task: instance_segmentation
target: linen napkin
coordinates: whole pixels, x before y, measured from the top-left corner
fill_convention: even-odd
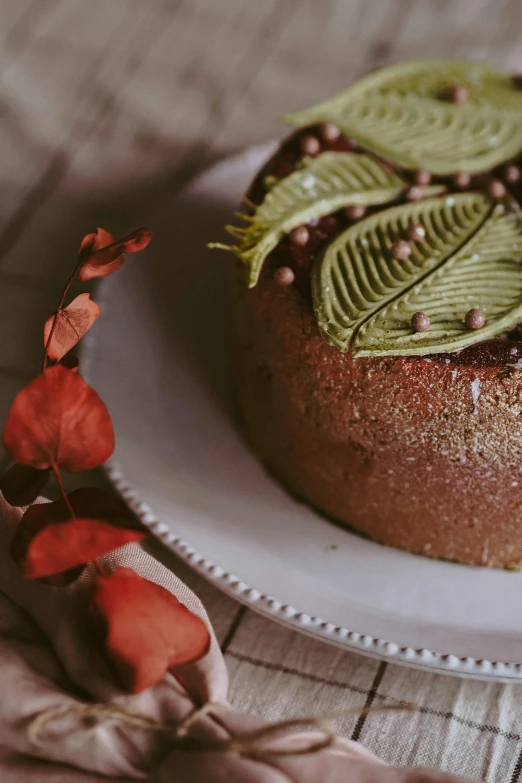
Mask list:
[[[165,587],[210,627],[212,645],[204,658],[167,674],[159,684],[137,695],[127,695],[113,682],[109,671],[93,653],[82,619],[95,570],[88,566],[76,582],[66,587],[54,587],[38,581],[25,581],[10,555],[10,541],[24,510],[7,505],[0,494],[0,780],[4,783],[91,783],[114,778],[125,781],[146,780],[164,783],[451,783],[465,780],[442,772],[389,768],[358,743],[317,731],[298,730],[293,726],[271,725],[256,717],[236,713],[226,704],[227,674],[224,660],[202,604],[181,580],[137,545],[128,545],[101,559],[106,569],[129,567],[142,576]]]

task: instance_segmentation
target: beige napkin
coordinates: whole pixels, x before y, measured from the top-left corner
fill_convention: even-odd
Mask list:
[[[330,747],[311,753],[311,746],[325,739],[321,732],[279,730],[272,736],[256,736],[269,725],[256,717],[237,714],[226,706],[227,674],[223,658],[213,633],[210,652],[201,660],[177,670],[183,685],[169,673],[157,686],[135,696],[125,695],[93,660],[81,618],[94,571],[88,567],[77,581],[65,589],[23,580],[9,553],[10,540],[24,510],[8,506],[0,495],[0,781],[7,783],[90,783],[113,777],[125,780],[147,779],[165,783],[418,783],[458,781],[455,777],[437,772],[388,768],[357,743],[337,737]],[[186,585],[137,545],[128,545],[103,559],[107,568],[126,566],[169,590],[210,626],[204,607]],[[144,724],[147,717],[153,723],[182,727],[183,738]],[[199,709],[210,702],[213,706],[207,715]],[[210,746],[218,741],[225,743],[218,750]],[[186,722],[190,715],[194,720],[190,727]],[[103,714],[95,704],[105,705]]]

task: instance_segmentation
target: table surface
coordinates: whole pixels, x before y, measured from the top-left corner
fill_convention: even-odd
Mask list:
[[[247,145],[283,134],[277,116],[329,95],[372,67],[397,60],[422,56],[486,58],[510,71],[522,71],[522,2],[515,0],[195,0],[0,0],[0,350],[0,416],[2,421],[17,390],[38,371],[42,350],[42,324],[54,308],[61,285],[75,261],[79,239],[97,224],[122,233],[142,224],[188,177],[215,160]],[[496,783],[522,782],[522,687],[486,684],[418,672],[339,651],[276,625],[239,606],[200,579],[156,544],[152,549],[203,599],[222,645],[230,673],[230,699],[235,708],[278,719],[405,701],[416,704],[414,713],[339,716],[335,725],[340,734],[359,739],[391,764],[433,766]],[[101,473],[87,478],[76,476],[70,486],[103,481]],[[0,470],[9,463],[5,453],[0,459]]]

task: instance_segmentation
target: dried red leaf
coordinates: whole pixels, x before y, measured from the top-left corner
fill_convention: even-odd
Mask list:
[[[141,577],[129,568],[119,568],[110,575],[96,578],[92,607],[95,630],[102,625],[105,649],[120,685],[127,690],[137,694],[159,682],[168,670],[201,658],[209,649],[210,635],[205,623],[182,604],[166,589]]]
[[[114,259],[108,270],[98,272],[96,266],[91,266],[88,262],[93,253],[114,243],[114,236],[102,228],[98,227],[94,233],[88,234],[84,237],[80,246],[79,259],[82,263],[79,273],[79,278],[83,281],[115,272],[124,263],[124,257],[121,255]]]
[[[97,319],[101,311],[99,305],[90,299],[90,293],[83,293],[78,296],[64,309],[57,312],[46,321],[44,328],[44,346],[47,346],[47,354],[51,360],[58,361],[76,345]],[[48,345],[49,337],[53,328],[52,339]],[[53,329],[55,318],[56,323]]]
[[[34,379],[18,393],[9,412],[4,428],[3,443],[10,455],[19,463],[40,469],[49,468],[53,463],[67,471],[74,472],[91,469],[104,463],[110,456],[114,448],[114,436],[112,424],[107,408],[94,390],[76,373],[60,365],[55,365]]]
[[[104,521],[90,518],[75,518],[68,521],[48,525],[30,541],[23,565],[23,574],[26,579],[34,579],[61,573],[74,567],[94,560],[124,545],[142,539],[145,534],[140,531],[117,528]]]
[[[28,466],[15,463],[12,467],[7,470],[0,478],[0,490],[8,504],[15,506],[26,506],[32,503],[41,493],[48,481],[49,477],[49,470],[40,470]]]
[[[139,522],[121,499],[100,488],[91,487],[78,489],[69,494],[68,498],[74,512],[78,517],[103,519],[106,523],[126,531],[134,531],[143,537],[146,533],[146,528]],[[33,556],[29,551],[33,542],[46,527],[51,526],[56,527],[71,520],[70,512],[64,500],[60,499],[54,502],[34,505],[27,509],[17,528],[11,544],[11,554],[13,559],[25,573],[27,563]],[[81,565],[67,570],[58,581],[53,577],[53,584],[66,584],[74,580],[87,562],[85,554],[82,550]],[[37,543],[37,551],[45,545],[46,539]],[[50,558],[55,557],[52,552]]]
[[[80,249],[80,257],[83,263],[79,273],[80,279],[84,281],[97,277],[106,276],[116,271],[124,262],[124,253],[135,253],[143,249],[150,243],[152,236],[150,229],[143,227],[119,240],[113,241],[105,247],[100,247],[99,243],[100,239],[99,234],[86,236]],[[97,228],[97,232],[103,231]]]
[[[100,227],[98,227],[95,232],[87,234],[82,240],[79,251],[79,260],[85,263],[93,252],[114,243],[114,236],[104,229]]]

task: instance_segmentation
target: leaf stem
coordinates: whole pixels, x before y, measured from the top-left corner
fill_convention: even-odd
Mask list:
[[[99,576],[105,576],[107,575],[101,564],[98,559],[94,559],[93,563],[97,572]]]
[[[75,520],[76,516],[73,509],[64,487],[61,477],[59,467],[52,461],[51,467],[62,498],[64,501],[72,518]]]
[[[73,272],[70,276],[62,292],[60,300],[54,314],[54,318],[48,338],[45,345],[42,367],[42,372],[46,370],[49,359],[48,352],[58,322],[58,318],[63,306],[68,292],[73,282],[76,275],[83,263],[81,259],[76,266]]]
[[[76,516],[66,492],[61,477],[59,467],[53,462],[51,466],[53,472],[62,498],[68,509],[72,519],[76,519]],[[101,576],[106,576],[106,573],[98,559],[94,559],[93,563],[97,572]]]

